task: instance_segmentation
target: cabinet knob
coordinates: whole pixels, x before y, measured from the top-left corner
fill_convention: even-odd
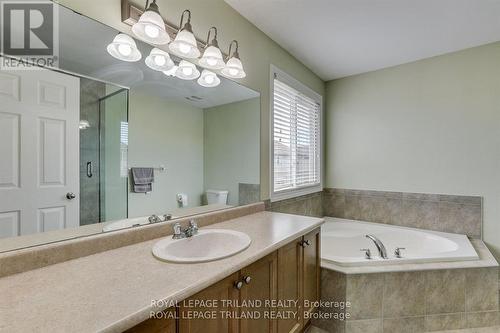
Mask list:
[[[243,279],[243,280],[246,284],[250,284],[251,280],[251,277],[249,276],[245,276]]]
[[[234,283],[234,287],[238,290],[239,290],[243,287],[243,283],[242,281],[238,281]]]
[[[300,246],[305,247],[311,245],[311,244],[310,240],[302,240],[299,244]]]

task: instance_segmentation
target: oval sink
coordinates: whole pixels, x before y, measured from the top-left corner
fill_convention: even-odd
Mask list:
[[[153,246],[152,253],[157,259],[169,262],[182,263],[196,263],[212,261],[228,257],[236,254],[244,250],[250,245],[251,241],[250,237],[244,233],[236,231],[223,229],[200,229],[197,234],[189,238],[175,239],[169,237],[161,240]]]

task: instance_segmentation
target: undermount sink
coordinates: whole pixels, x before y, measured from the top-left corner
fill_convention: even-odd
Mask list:
[[[196,263],[212,261],[228,257],[236,254],[246,249],[251,244],[251,239],[246,233],[231,230],[221,229],[200,229],[197,234],[189,238],[175,239],[171,237],[166,238],[159,241],[153,246],[152,253],[158,259],[163,261],[179,263]]]

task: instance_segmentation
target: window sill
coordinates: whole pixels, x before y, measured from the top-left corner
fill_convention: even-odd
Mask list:
[[[275,202],[293,198],[309,194],[318,193],[316,192],[321,192],[323,189],[321,185],[317,185],[309,187],[308,187],[280,192],[276,192],[272,193],[271,194],[270,202]]]

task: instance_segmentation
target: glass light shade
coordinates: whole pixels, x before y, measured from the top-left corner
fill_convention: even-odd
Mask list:
[[[140,60],[142,56],[135,43],[134,39],[127,35],[122,33],[120,33],[114,38],[113,42],[108,45],[107,48],[108,53],[115,58],[124,61],[130,62],[134,62]]]
[[[185,80],[193,80],[199,77],[200,73],[196,66],[188,61],[182,60],[179,64],[175,74],[178,78]]]
[[[174,63],[171,59],[169,54],[166,52],[157,48],[153,48],[150,53],[148,57],[146,57],[145,62],[148,67],[154,70],[159,71],[167,71],[174,67]]]
[[[204,67],[207,68],[216,70],[221,69],[225,67],[225,62],[224,62],[222,54],[219,48],[212,45],[206,48],[201,59],[199,60],[199,64]]]
[[[215,73],[208,70],[203,70],[200,77],[197,81],[201,86],[206,87],[215,87],[219,85],[220,84],[220,80],[216,74]]]
[[[178,66],[174,65],[172,68],[166,71],[163,71],[163,72],[165,75],[175,77],[176,75],[176,71],[177,73]]]
[[[223,69],[222,69],[221,73],[226,76],[232,78],[244,78],[246,75],[241,60],[235,57],[231,57],[228,61],[225,68]]]
[[[150,10],[146,10],[141,16],[138,22],[132,26],[132,32],[139,38],[145,41],[150,43],[159,45],[166,44],[170,42],[170,37],[166,31],[164,22],[161,16],[157,12]]]
[[[196,39],[192,32],[191,32],[186,29],[182,29],[184,30],[179,31],[177,35],[172,43],[170,43],[169,48],[172,52],[181,57],[186,58],[192,59],[200,57],[200,52],[197,46]]]

